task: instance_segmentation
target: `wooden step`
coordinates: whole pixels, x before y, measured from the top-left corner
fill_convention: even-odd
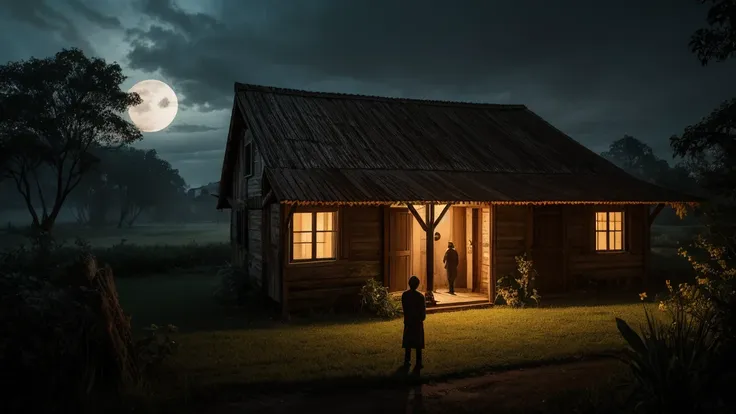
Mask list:
[[[471,301],[473,302],[457,303],[448,303],[444,305],[438,304],[435,306],[427,307],[426,311],[428,314],[433,313],[448,312],[468,310],[474,309],[478,309],[489,308],[493,306],[489,301]]]

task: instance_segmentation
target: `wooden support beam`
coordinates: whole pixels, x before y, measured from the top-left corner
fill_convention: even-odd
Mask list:
[[[285,319],[289,320],[288,291],[288,284],[285,277],[285,273],[284,269],[287,263],[287,259],[285,255],[286,248],[290,248],[289,226],[290,227],[294,212],[296,209],[296,204],[291,204],[280,222],[280,247],[278,251],[279,261],[279,273],[281,285],[281,297],[282,315]]]
[[[436,301],[433,294],[434,284],[434,232],[435,228],[434,223],[434,204],[426,204],[426,221],[428,225],[426,227],[426,257],[427,285],[425,297],[426,303],[431,306],[435,305]]]
[[[451,204],[446,204],[439,216],[434,220],[433,227],[435,227],[439,224],[441,220],[448,211],[451,206]]]
[[[407,206],[409,210],[424,231],[427,232],[428,230],[427,224],[425,222],[421,217],[413,205],[407,203]]]
[[[657,204],[653,211],[649,214],[648,219],[648,225],[651,226],[656,218],[663,209],[664,209],[665,205],[664,203],[659,203],[661,204]]]

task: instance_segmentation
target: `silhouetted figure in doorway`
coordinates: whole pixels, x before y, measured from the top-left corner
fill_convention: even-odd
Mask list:
[[[408,368],[411,364],[411,351],[413,348],[416,352],[416,361],[415,370],[422,369],[422,352],[425,344],[423,323],[426,318],[426,310],[425,297],[417,289],[420,283],[418,276],[411,276],[408,283],[410,288],[402,294],[402,304],[404,319],[404,326],[402,346],[405,350],[405,356],[404,365]]]
[[[449,293],[454,295],[454,285],[457,275],[457,270],[459,262],[459,256],[452,242],[448,242],[448,248],[444,256],[443,260],[447,273],[448,282],[449,288]]]

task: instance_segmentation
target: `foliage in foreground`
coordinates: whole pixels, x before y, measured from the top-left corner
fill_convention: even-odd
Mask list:
[[[736,268],[732,266],[731,247],[717,247],[703,237],[698,237],[693,245],[705,254],[700,259],[682,248],[679,253],[687,258],[696,273],[696,284],[681,283],[676,290],[667,280],[667,291],[659,304],[659,309],[666,312],[663,320],[655,318],[647,312],[647,322],[639,336],[624,320],[617,319],[617,327],[631,348],[627,360],[636,381],[637,397],[641,411],[654,413],[675,412],[730,412],[734,405],[730,390],[724,385],[734,378],[736,309]]]
[[[3,368],[3,374],[15,379],[6,389],[7,395],[1,402],[6,412],[96,412],[104,407],[105,411],[117,406],[120,391],[140,386],[149,372],[175,351],[175,344],[168,336],[168,331],[155,329],[146,337],[137,342],[133,340],[129,318],[120,307],[112,271],[109,266],[99,268],[94,256],[80,248],[81,252],[62,261],[49,261],[52,252],[36,246],[32,251],[19,255],[15,252],[0,253],[0,364]]]
[[[499,279],[497,288],[498,293],[494,302],[499,305],[507,305],[513,308],[522,308],[534,304],[538,306],[541,298],[536,288],[534,287],[537,274],[532,260],[528,258],[526,254],[515,257],[518,276],[511,275],[507,275]]]
[[[360,291],[360,298],[361,308],[377,316],[388,319],[397,318],[401,312],[401,304],[400,300],[389,292],[388,288],[384,286],[381,282],[371,278],[363,285]]]

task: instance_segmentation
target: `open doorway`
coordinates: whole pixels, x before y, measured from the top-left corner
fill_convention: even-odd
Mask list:
[[[434,295],[448,296],[449,286],[443,258],[448,246],[448,242],[453,242],[459,257],[458,273],[455,284],[456,298],[445,298],[445,300],[460,301],[466,297],[476,299],[483,293],[487,294],[488,283],[490,275],[490,243],[489,208],[462,206],[451,206],[435,228],[434,247]],[[412,275],[418,276],[421,282],[420,290],[425,290],[427,285],[426,258],[426,233],[418,222],[406,207],[393,207],[390,211],[388,242],[389,276],[389,290],[394,291],[406,290],[408,278]],[[426,220],[426,206],[416,205],[415,207],[420,216]],[[445,205],[435,205],[435,214],[439,215]]]

